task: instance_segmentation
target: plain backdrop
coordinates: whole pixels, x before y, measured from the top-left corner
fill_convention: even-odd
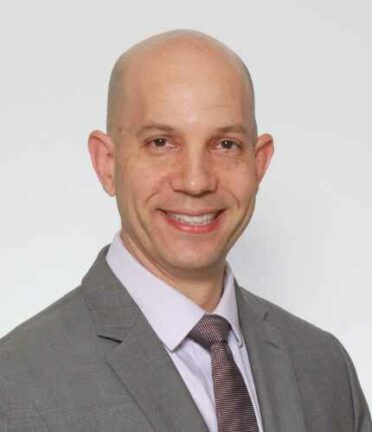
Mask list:
[[[76,286],[95,258],[100,248],[110,242],[119,225],[115,201],[104,194],[91,168],[86,145],[89,131],[94,128],[105,128],[106,91],[111,67],[121,52],[140,40],[155,33],[176,28],[190,28],[203,31],[220,39],[242,56],[251,71],[256,89],[259,132],[271,132],[275,137],[276,155],[259,193],[256,212],[248,229],[230,255],[230,262],[239,280],[246,288],[336,335],[352,356],[368,401],[372,405],[372,340],[371,295],[372,145],[371,141],[372,59],[371,0],[252,0],[227,2],[206,0],[177,2],[168,0],[148,1],[12,1],[0,3],[0,130],[1,136],[0,169],[1,206],[0,215],[0,336]]]

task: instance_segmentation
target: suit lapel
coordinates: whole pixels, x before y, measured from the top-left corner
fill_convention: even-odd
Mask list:
[[[118,343],[107,355],[107,362],[141,409],[156,432],[209,432],[190,394],[167,352],[138,307],[121,284],[116,278],[107,264],[105,258],[107,251],[107,246],[101,252],[96,261],[84,279],[82,286],[84,296],[92,315],[98,337],[110,339]]]
[[[301,404],[301,400],[294,372],[288,352],[282,336],[276,328],[269,323],[266,308],[252,295],[237,286],[237,297],[240,321],[250,360],[254,378],[262,416],[264,432],[305,432],[305,427]]]
[[[194,402],[173,363],[160,341],[135,303],[108,266],[105,259],[108,247],[105,247],[82,282],[82,291],[93,318],[97,336],[115,341],[116,345],[109,351],[106,361],[142,410],[155,431],[160,432],[209,432]],[[240,321],[250,359],[264,426],[264,432],[305,432],[305,428],[297,383],[283,336],[269,321],[269,313],[258,299],[241,288],[237,286],[237,297]]]

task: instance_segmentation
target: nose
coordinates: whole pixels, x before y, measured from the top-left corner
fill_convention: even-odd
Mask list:
[[[218,180],[213,166],[213,162],[210,155],[206,152],[202,150],[195,150],[195,149],[184,153],[174,168],[174,175],[172,179],[172,186],[173,190],[193,196],[201,196],[216,191]]]

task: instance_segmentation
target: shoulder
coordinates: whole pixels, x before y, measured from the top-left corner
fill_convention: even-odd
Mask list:
[[[77,371],[82,371],[84,363],[87,369],[97,357],[94,346],[89,313],[79,287],[78,287],[33,317],[21,324],[0,340],[0,426],[11,425],[12,430],[23,431],[25,422],[29,425],[30,430],[45,431],[45,425],[37,407],[53,407],[53,401],[57,396],[61,401],[65,397],[67,405],[69,383],[78,381]]]
[[[306,406],[312,406],[315,400],[322,401],[330,406],[334,406],[333,412],[340,412],[340,406],[346,411],[352,410],[355,430],[370,430],[371,421],[365,398],[363,394],[355,368],[349,354],[339,340],[332,334],[300,318],[280,307],[239,287],[238,299],[248,305],[246,311],[254,311],[266,325],[262,327],[280,336],[281,346],[287,352]]]
[[[279,338],[280,344],[286,351],[289,355],[293,366],[299,377],[303,377],[308,376],[315,380],[321,379],[328,375],[333,370],[335,379],[340,379],[344,380],[348,378],[351,363],[350,358],[342,345],[336,337],[330,333],[314,325],[271,302],[240,288],[240,293],[238,297],[247,305],[246,310],[260,315],[263,331],[267,333],[262,336],[270,339],[270,335],[275,335],[272,339]]]
[[[60,363],[61,357],[65,356],[68,350],[73,350],[79,342],[83,343],[91,332],[91,323],[88,310],[81,292],[81,286],[71,291],[63,297],[17,327],[0,340],[0,374],[11,381],[33,376],[33,372],[39,370],[41,363],[48,367]]]
[[[300,342],[305,343],[308,341],[311,343],[315,341],[323,342],[328,342],[332,339],[336,339],[330,333],[299,317],[279,306],[261,297],[250,292],[239,286],[238,289],[239,293],[238,297],[249,305],[250,309],[261,315],[262,319],[266,321],[272,326],[276,328],[280,333],[284,334],[288,342]]]

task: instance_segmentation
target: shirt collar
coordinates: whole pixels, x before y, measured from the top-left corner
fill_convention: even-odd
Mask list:
[[[183,341],[191,330],[206,312],[189,298],[157,277],[138,262],[128,251],[124,246],[118,232],[114,237],[107,254],[106,261],[113,272],[132,297],[157,335],[170,351],[174,351]],[[243,342],[240,331],[236,299],[234,278],[229,265],[226,265],[223,294],[219,303],[213,313],[224,317],[230,324],[240,347]]]

